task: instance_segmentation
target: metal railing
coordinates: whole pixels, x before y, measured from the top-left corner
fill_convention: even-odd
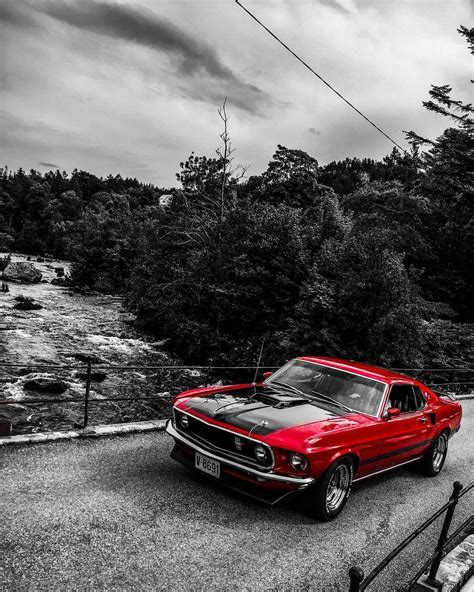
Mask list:
[[[253,380],[253,373],[257,370],[257,366],[213,366],[211,362],[208,366],[198,365],[111,365],[100,363],[95,364],[89,359],[86,364],[58,365],[48,364],[5,363],[0,361],[0,368],[10,368],[15,369],[26,368],[38,371],[75,371],[85,373],[85,381],[84,396],[79,398],[40,397],[15,399],[14,398],[0,399],[0,405],[15,405],[64,404],[83,403],[83,418],[81,427],[85,429],[88,425],[91,405],[132,401],[162,401],[161,397],[155,395],[151,396],[144,395],[103,397],[91,399],[91,388],[93,380],[93,372],[102,371],[127,372],[132,371],[155,371],[175,373],[187,370],[195,370],[200,372],[199,381],[197,376],[194,387],[210,385],[211,373],[227,373],[237,371],[248,374],[252,373],[250,380]],[[261,365],[258,369],[263,371],[277,369],[278,367]]]
[[[448,502],[445,504],[409,535],[366,576],[360,566],[353,566],[349,571],[350,584],[349,592],[363,592],[395,558],[405,548],[443,514],[446,513],[442,528],[434,551],[412,578],[409,583],[402,587],[401,591],[409,592],[419,579],[429,568],[429,572],[424,579],[427,584],[440,591],[443,583],[436,579],[445,549],[454,541],[456,537],[472,523],[474,519],[472,515],[448,538],[448,534],[456,507],[460,499],[474,488],[474,482],[464,488],[460,482],[456,480],[453,484],[453,491]]]
[[[91,399],[91,386],[94,371],[112,370],[116,372],[139,371],[164,371],[173,373],[188,370],[200,371],[200,382],[207,386],[210,382],[211,375],[224,375],[228,377],[229,373],[237,371],[245,375],[245,380],[253,381],[255,370],[266,371],[278,369],[279,366],[234,366],[213,366],[211,359],[208,365],[111,365],[100,363],[93,363],[90,358],[86,364],[73,365],[10,363],[0,362],[0,368],[23,368],[53,371],[73,370],[85,372],[85,384],[84,397],[78,398],[38,398],[6,399],[0,400],[0,405],[17,404],[26,405],[49,404],[62,404],[83,403],[83,415],[82,428],[86,428],[89,423],[89,418],[92,401],[94,405],[108,403],[113,403],[131,401],[158,401],[163,399],[156,396],[127,396],[103,397]],[[425,383],[428,387],[445,387],[452,386],[456,387],[474,385],[474,381],[455,380],[457,373],[470,373],[474,376],[474,370],[469,368],[393,368],[393,370],[414,376],[426,374],[438,376],[444,374],[450,374],[453,380]]]

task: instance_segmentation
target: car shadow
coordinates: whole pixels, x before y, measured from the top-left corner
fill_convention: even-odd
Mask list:
[[[274,507],[230,489],[205,475],[181,465],[170,458],[171,445],[161,445],[154,450],[147,445],[143,449],[137,448],[130,459],[130,449],[112,449],[101,462],[107,467],[91,465],[88,471],[88,479],[91,483],[100,483],[100,487],[129,496],[135,491],[140,499],[146,499],[150,506],[160,508],[162,512],[176,511],[178,515],[189,506],[193,508],[193,518],[198,518],[199,508],[208,521],[222,524],[230,521],[242,524],[256,520],[267,523],[311,525],[319,522],[305,514],[299,493]],[[361,511],[372,511],[372,507],[366,508],[369,501],[385,495],[389,488],[405,491],[408,500],[411,491],[419,489],[419,482],[427,479],[418,473],[415,466],[408,465],[355,483],[349,502],[343,513],[348,519]]]

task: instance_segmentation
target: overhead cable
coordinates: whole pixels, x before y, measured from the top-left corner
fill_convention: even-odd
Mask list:
[[[302,64],[338,96],[340,98],[386,138],[404,153],[408,154],[406,150],[363,113],[352,103],[339,92],[306,62],[297,54],[274,33],[244,6],[240,2],[239,0],[234,1],[254,20],[274,38],[279,43],[289,52]]]

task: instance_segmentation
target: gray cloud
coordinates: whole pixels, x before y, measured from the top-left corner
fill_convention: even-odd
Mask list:
[[[321,131],[316,129],[317,128],[311,127],[306,131],[314,135],[321,135]]]
[[[87,3],[77,0],[70,2],[55,2],[46,4],[42,9],[47,15],[74,27],[110,37],[130,41],[164,53],[175,62],[180,73],[187,78],[198,79],[203,72],[225,84],[229,100],[239,107],[251,111],[255,110],[258,102],[267,98],[259,88],[242,80],[228,67],[223,63],[214,48],[208,44],[191,36],[174,24],[149,11],[142,11],[132,6],[111,4],[103,2],[93,2]]]
[[[329,7],[336,11],[346,15],[351,13],[351,11],[347,9],[341,4],[336,0],[318,0],[318,3],[325,6]]]
[[[52,165],[59,157],[61,170],[83,169],[99,175],[115,173],[172,186],[177,164],[190,153],[213,155],[222,128],[216,109],[228,97],[231,134],[239,162],[252,165],[253,175],[265,169],[278,143],[298,147],[314,155],[321,164],[351,156],[380,158],[392,150],[390,143],[298,65],[231,2],[127,0],[55,0],[0,0],[0,106],[0,138],[2,161],[12,167],[39,168],[38,159]],[[260,3],[257,14],[369,116],[398,141],[403,143],[402,129],[412,129],[426,137],[439,137],[447,122],[434,116],[422,107],[431,83],[451,83],[454,97],[468,101],[470,55],[455,28],[468,21],[471,13],[469,0],[448,3],[413,0],[409,2],[375,2],[371,0],[282,0]],[[104,15],[103,4],[122,16],[133,13],[121,26]],[[47,16],[56,8],[62,17]],[[122,31],[130,21],[134,31]],[[250,81],[260,88],[252,90]],[[164,26],[169,36],[160,33]]]
[[[59,165],[53,164],[55,163],[42,162],[38,162],[38,166],[39,165],[43,167],[50,168],[54,168],[58,169],[60,168]]]
[[[10,25],[19,26],[24,28],[29,27],[34,27],[36,24],[31,14],[31,10],[26,6],[22,5],[16,0],[5,0],[0,7],[0,21]]]

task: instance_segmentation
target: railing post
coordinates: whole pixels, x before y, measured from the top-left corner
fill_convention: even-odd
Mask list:
[[[87,364],[86,388],[85,394],[84,417],[84,421],[83,426],[84,430],[88,425],[89,411],[89,399],[90,395],[91,375],[91,369],[92,365],[89,357]]]
[[[435,552],[435,557],[431,565],[429,574],[424,581],[438,590],[441,590],[443,584],[435,578],[436,577],[441,561],[448,533],[456,506],[458,502],[459,495],[463,487],[463,485],[458,481],[453,482],[453,491],[449,501],[453,501],[452,505],[447,509],[443,525]]]
[[[212,368],[212,363],[213,361],[210,357],[209,362],[209,364],[207,370],[205,384],[206,387],[209,386],[210,373]]]
[[[364,578],[364,571],[359,567],[355,566],[350,568],[349,573],[350,581],[350,585],[349,592],[360,592],[360,585]]]

